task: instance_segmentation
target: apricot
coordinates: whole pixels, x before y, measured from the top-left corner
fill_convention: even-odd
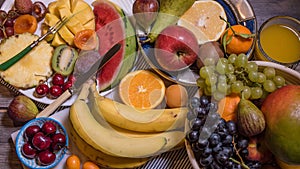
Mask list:
[[[83,169],[100,169],[100,167],[99,167],[94,163],[90,161],[86,161],[83,165]]]
[[[14,25],[14,32],[17,34],[21,34],[27,32],[34,34],[37,28],[37,21],[35,17],[29,14],[24,14],[26,15],[21,15],[17,18],[16,19]]]
[[[80,31],[75,34],[74,41],[75,46],[80,49],[85,50],[92,50],[96,48],[97,46],[97,36],[95,31],[91,29],[85,29],[81,31]]]
[[[187,104],[188,96],[187,90],[186,90],[184,86],[178,84],[175,84],[168,86],[165,93],[166,103],[168,107],[172,108],[176,108],[184,106]]]

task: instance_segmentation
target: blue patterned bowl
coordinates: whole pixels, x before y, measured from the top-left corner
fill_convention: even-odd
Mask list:
[[[42,169],[49,169],[55,167],[63,158],[67,150],[68,144],[68,137],[67,132],[63,125],[59,122],[51,118],[45,117],[41,117],[32,120],[25,124],[20,130],[16,138],[15,147],[16,145],[16,151],[17,155],[20,160],[25,166],[29,168]],[[26,142],[26,138],[24,136],[25,131],[27,127],[34,125],[37,125],[41,127],[47,121],[54,123],[57,129],[56,133],[57,132],[59,132],[65,135],[66,139],[66,146],[60,150],[56,152],[55,151],[56,157],[55,161],[51,164],[47,165],[42,165],[38,164],[36,159],[35,158],[31,159],[26,158],[22,153],[22,147],[25,142]]]

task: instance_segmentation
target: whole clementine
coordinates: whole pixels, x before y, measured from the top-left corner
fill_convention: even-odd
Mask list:
[[[229,54],[235,54],[246,53],[251,47],[253,43],[253,38],[251,37],[247,38],[240,36],[242,34],[247,35],[251,35],[251,31],[246,27],[242,25],[234,25],[230,27],[226,29],[226,30],[222,37],[222,43],[223,41],[224,36],[227,32],[226,42],[230,41],[226,46],[226,52]]]

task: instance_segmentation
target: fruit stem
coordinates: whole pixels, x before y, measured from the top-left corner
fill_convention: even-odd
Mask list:
[[[233,147],[236,152],[236,154],[239,158],[240,160],[240,162],[232,158],[230,158],[232,161],[236,163],[241,165],[244,169],[250,169],[244,162],[242,158],[239,153],[240,149],[237,149],[235,140],[233,137]]]

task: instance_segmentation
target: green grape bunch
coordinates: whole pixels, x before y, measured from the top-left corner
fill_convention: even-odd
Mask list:
[[[259,69],[258,65],[254,62],[249,61],[246,55],[242,53],[238,55],[234,54],[229,55],[228,58],[220,58],[216,61],[208,57],[203,60],[204,66],[200,68],[199,73],[199,77],[197,80],[197,84],[203,91],[205,95],[212,96],[215,100],[219,100],[228,95],[234,93],[244,97],[246,99],[254,100],[255,99],[260,99],[266,97],[270,93],[283,86],[286,84],[285,79],[281,76],[276,74],[276,70],[271,67],[266,67],[262,69]]]

